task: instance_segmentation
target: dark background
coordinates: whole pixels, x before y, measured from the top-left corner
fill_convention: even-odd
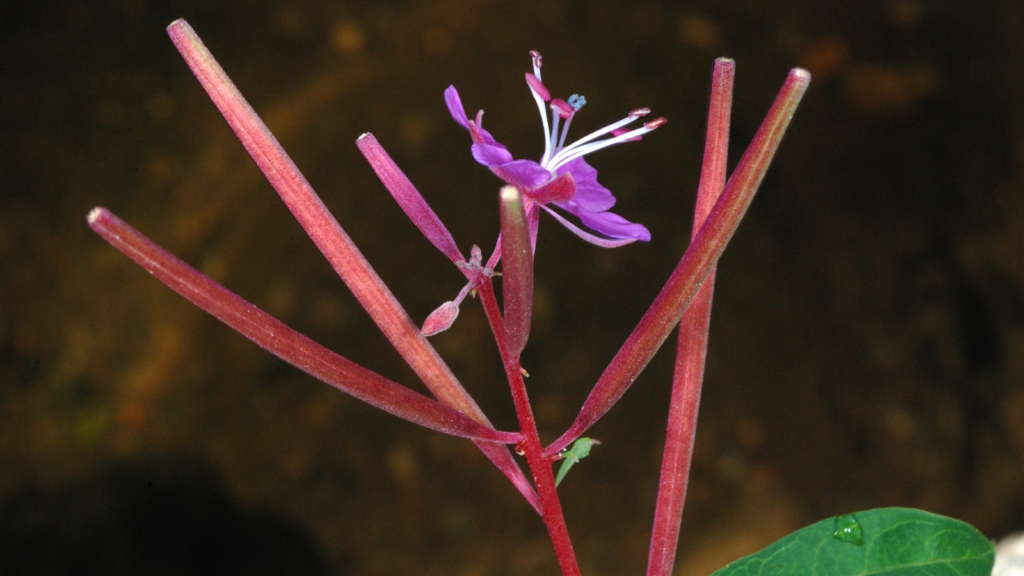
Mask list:
[[[449,226],[461,248],[494,246],[498,180],[471,159],[468,134],[448,117],[441,92],[454,83],[469,111],[487,110],[485,126],[520,158],[540,157],[540,123],[523,78],[532,48],[545,55],[544,79],[556,97],[581,92],[589,102],[572,127],[577,137],[646,105],[670,122],[643,140],[589,157],[619,201],[615,211],[650,228],[653,242],[609,251],[585,244],[543,215],[538,249],[535,329],[523,360],[542,435],[549,442],[568,426],[590,387],[656,294],[688,244],[713,58],[724,55],[737,60],[732,157],[739,158],[791,66],[808,67],[814,79],[764,185],[720,266],[697,447],[680,548],[679,574],[702,575],[826,515],[873,507],[914,506],[968,520],[993,539],[1024,527],[1024,12],[1018,1],[719,2],[491,1],[330,2],[319,0],[235,2],[44,2],[31,10],[0,8],[0,543],[0,571],[109,573],[167,573],[550,574],[557,570],[542,523],[471,443],[425,431],[368,408],[271,357],[166,289],[89,231],[84,216],[96,204],[108,207],[172,251],[315,340],[389,377],[422,389],[316,250],[245,154],[169,41],[163,28],[178,16],[189,20],[417,323],[461,288],[462,277],[409,223],[360,156],[353,141],[371,130]],[[645,566],[673,358],[664,351],[591,434],[603,442],[560,488],[585,574],[639,574]],[[432,341],[499,428],[515,427],[511,402],[482,310],[470,300],[452,330]]]

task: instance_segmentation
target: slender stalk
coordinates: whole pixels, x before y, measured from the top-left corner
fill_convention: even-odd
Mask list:
[[[500,207],[504,262],[502,281],[505,306],[504,320],[506,341],[509,355],[513,361],[517,361],[527,342],[530,330],[533,302],[534,279],[533,258],[527,221],[521,194],[514,186],[504,186],[500,192]]]
[[[506,364],[506,371],[520,424],[523,440],[519,445],[527,460],[544,511],[542,517],[549,534],[563,576],[579,576],[580,572],[566,524],[556,488],[555,480],[550,459],[545,456],[528,397],[519,362],[514,361]]]
[[[509,363],[509,355],[506,341],[504,323],[494,290],[492,279],[486,278],[478,288],[479,295],[494,336],[499,353],[502,360],[503,366]]]
[[[750,204],[778,147],[798,104],[810,81],[810,73],[801,69],[792,69],[765,119],[708,217],[659,295],[599,379],[572,426],[544,452],[550,457],[563,450],[606,413],[627,390],[663,343],[717,262]]]
[[[707,348],[715,272],[714,267],[680,320],[677,353],[660,481],[652,533],[647,576],[669,576],[673,569],[692,458]],[[724,188],[726,177],[733,80],[736,66],[732,60],[723,58],[716,61],[712,81],[705,151],[696,205],[692,235],[696,235]]]
[[[455,263],[465,262],[451,234],[412,183],[391,158],[371,133],[365,133],[356,140],[357,146],[386,188],[403,210],[431,243]]]
[[[541,502],[542,510],[541,514],[556,554],[563,576],[580,575],[579,569],[558,496],[550,458],[545,456],[528,397],[519,361],[510,357],[505,338],[506,330],[498,306],[491,279],[487,277],[479,287],[480,297],[496,340],[506,372],[524,441],[518,445],[527,459]]]
[[[418,330],[389,290],[325,206],[301,173],[188,24],[181,19],[169,26],[168,31],[179,50],[247,150],[304,229],[398,351],[425,383],[439,398],[482,423],[487,420],[427,341],[418,335]]]
[[[271,353],[307,373],[371,405],[401,418],[440,432],[488,442],[517,443],[522,440],[522,434],[496,431],[480,424],[452,408],[428,398],[360,366],[307,338],[177,258],[116,216],[103,208],[95,208],[88,216],[88,223],[99,235],[167,286]]]
[[[424,383],[439,400],[486,426],[493,427],[477,404],[458,381],[433,347],[420,332],[390,291],[328,210],[304,177],[187,22],[180,19],[168,26],[168,33],[183,57],[244,146],[303,228],[391,343]],[[477,443],[479,447],[531,502],[537,497],[507,448],[489,443]]]

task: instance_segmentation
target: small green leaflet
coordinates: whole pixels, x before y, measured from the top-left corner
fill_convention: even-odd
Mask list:
[[[569,470],[571,468],[582,459],[588,456],[593,445],[601,443],[591,438],[581,437],[574,443],[570,449],[561,453],[561,456],[563,460],[556,477],[556,487],[559,485]]]
[[[994,560],[994,546],[986,537],[964,522],[919,510],[902,508],[887,508],[866,511],[825,520],[797,531],[759,552],[736,561],[716,572],[711,576],[990,576]]]

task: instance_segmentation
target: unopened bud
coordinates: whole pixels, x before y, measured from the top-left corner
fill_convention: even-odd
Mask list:
[[[426,319],[421,329],[422,335],[427,337],[435,335],[449,329],[459,314],[459,306],[451,301],[444,303],[429,315]]]

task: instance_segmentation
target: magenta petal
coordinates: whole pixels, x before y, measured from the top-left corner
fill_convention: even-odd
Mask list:
[[[551,173],[541,165],[531,160],[518,160],[492,167],[496,174],[507,182],[518,187],[523,190],[533,189],[543,185],[551,179]]]
[[[616,214],[609,212],[589,212],[581,210],[578,215],[584,225],[593,230],[612,238],[631,238],[646,242],[650,241],[651,235],[647,228],[641,224],[633,223]]]
[[[595,181],[587,182],[581,182],[577,181],[576,189],[576,196],[571,200],[575,203],[580,206],[582,210],[589,212],[603,212],[608,210],[614,206],[616,202],[615,198],[609,190]]]
[[[549,213],[553,217],[575,235],[591,244],[606,248],[615,248],[635,242],[635,238],[611,240],[594,235],[583,230],[576,226],[556,212],[544,205],[540,204],[539,206]]]
[[[497,142],[489,132],[476,124],[471,124],[470,130],[471,134],[476,136],[476,140],[484,144],[497,146],[507,150],[505,146]]]
[[[513,156],[503,145],[495,144],[474,143],[471,147],[473,157],[481,164],[488,167],[495,167],[513,162]]]
[[[454,120],[465,128],[469,129],[469,122],[459,95],[453,84],[447,88],[444,93],[445,101],[450,112]]]
[[[609,190],[597,182],[597,170],[585,162],[581,157],[561,167],[558,171],[560,175],[564,173],[571,174],[576,184],[576,195],[572,200],[584,210],[592,212],[600,212],[608,210],[615,205],[616,199]]]
[[[488,131],[482,127],[483,110],[479,110],[476,117],[475,121],[471,121],[469,128],[474,141],[486,144],[497,145],[505,148],[502,144],[498,143]]]
[[[651,237],[650,232],[642,225],[629,222],[620,216],[610,212],[590,212],[582,209],[573,202],[554,202],[553,204],[579,217],[582,223],[589,228],[612,238],[627,238],[648,242]]]
[[[542,204],[546,204],[552,202],[567,202],[573,199],[576,194],[576,186],[571,174],[566,173],[559,176],[532,190],[529,195],[533,201]]]
[[[485,144],[503,146],[495,141],[492,135],[486,130],[482,128],[482,110],[478,112],[476,121],[475,123],[469,120],[457,90],[452,86],[445,90],[444,96],[446,104],[453,119],[465,128],[469,130],[475,142],[479,142]]]

